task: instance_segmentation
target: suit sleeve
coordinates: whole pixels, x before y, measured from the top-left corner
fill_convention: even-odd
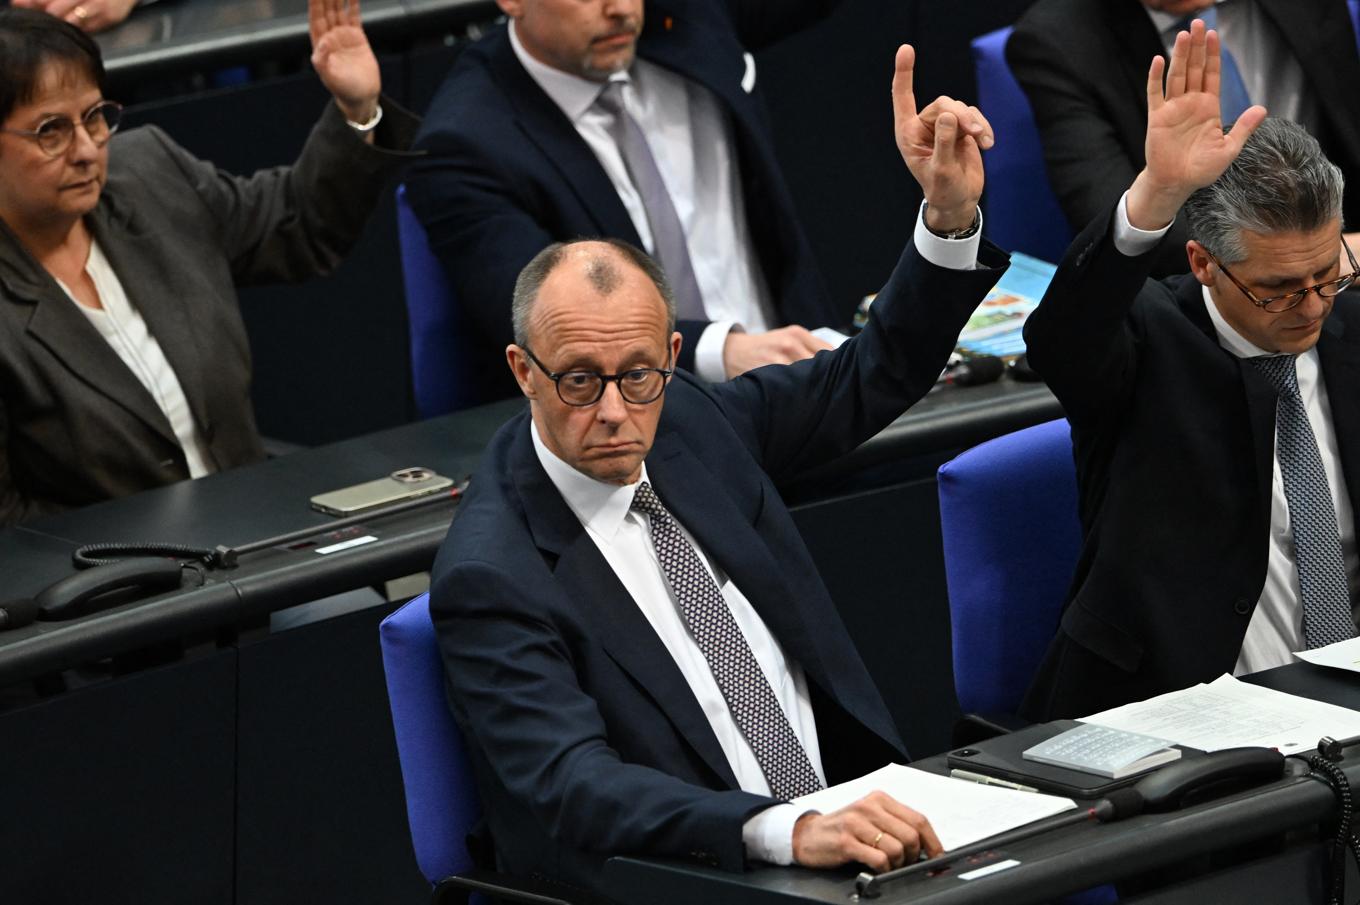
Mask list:
[[[994,246],[984,242],[976,270],[951,270],[929,263],[909,243],[891,277],[870,308],[869,323],[862,332],[840,346],[793,365],[761,367],[712,389],[726,416],[776,484],[852,450],[884,428],[930,390],[943,369],[967,319],[1008,266],[1008,256]]]
[[[397,171],[414,155],[406,153],[418,124],[417,119],[384,96],[384,116],[371,146],[346,124],[337,106],[329,102],[294,165],[261,170],[248,177],[233,176],[193,157],[158,130],[152,130],[164,155],[163,164],[178,171],[193,189],[215,228],[237,285],[299,280],[333,271],[357,239],[374,207]]]
[[[1065,43],[1073,39],[1068,32],[1036,27],[1028,27],[1018,26],[1006,45],[1006,60],[1029,100],[1039,130],[1049,182],[1073,230],[1080,231],[1093,220],[1102,216],[1133,182],[1144,162],[1131,156],[1099,95],[1092,86],[1090,73],[1081,71]],[[1188,268],[1183,248],[1188,237],[1186,224],[1178,219],[1169,238],[1154,254],[1151,272],[1158,275],[1185,273]],[[1130,96],[1129,104],[1144,103]]]
[[[8,454],[9,442],[9,426],[8,415],[3,403],[0,401],[0,527],[16,525],[44,515],[62,511],[68,507],[53,501],[41,500],[25,493],[17,487],[11,472]]]
[[[1028,361],[1059,399],[1070,421],[1088,427],[1103,418],[1117,418],[1129,399],[1137,369],[1139,342],[1130,314],[1156,257],[1157,248],[1137,257],[1124,256],[1113,244],[1115,208],[1111,207],[1074,240],[1037,309],[1029,316],[1024,329]],[[1165,247],[1168,240],[1164,237],[1158,247]]]
[[[532,600],[526,599],[525,583],[486,563],[464,560],[439,577],[432,589],[431,606],[449,681],[454,714],[470,743],[478,744],[498,781],[515,801],[523,802],[552,837],[575,849],[612,854],[645,853],[651,855],[685,857],[700,851],[715,853],[722,868],[739,871],[745,859],[740,827],[747,817],[778,802],[742,791],[716,791],[696,786],[649,767],[623,762],[607,742],[605,724],[595,702],[580,688],[567,646],[556,628],[542,619]]]

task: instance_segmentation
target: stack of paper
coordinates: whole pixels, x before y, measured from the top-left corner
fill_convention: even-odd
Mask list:
[[[797,805],[824,813],[829,813],[849,805],[875,791],[881,791],[927,817],[945,849],[954,849],[1059,813],[1074,809],[1076,805],[1072,800],[1055,796],[1000,788],[929,773],[911,767],[891,764],[865,776],[795,799]]]
[[[1179,745],[1211,751],[1242,746],[1272,747],[1286,755],[1315,748],[1322,736],[1344,737],[1360,735],[1360,712],[1241,682],[1226,674],[1215,681],[1113,709],[1084,718],[1086,722],[1163,738]]]

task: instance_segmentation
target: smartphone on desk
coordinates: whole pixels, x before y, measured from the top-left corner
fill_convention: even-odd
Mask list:
[[[416,466],[396,470],[386,477],[327,492],[311,497],[310,502],[314,509],[336,516],[349,516],[371,509],[438,493],[453,487],[454,481],[427,468]]]

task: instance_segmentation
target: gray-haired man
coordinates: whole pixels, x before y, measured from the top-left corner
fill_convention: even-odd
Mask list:
[[[1085,542],[1060,629],[1029,693],[1025,708],[1031,717],[1077,716],[1214,678],[1223,672],[1248,673],[1291,661],[1291,651],[1351,637],[1357,572],[1355,522],[1360,484],[1360,319],[1354,300],[1338,294],[1354,281],[1355,261],[1342,247],[1341,175],[1302,128],[1252,106],[1226,134],[1219,121],[1217,37],[1198,23],[1177,38],[1163,90],[1163,59],[1149,69],[1148,163],[1114,210],[1079,235],[1026,331],[1031,361],[1061,400],[1072,424]],[[1160,282],[1146,279],[1156,251],[1183,203],[1192,238],[1185,245],[1192,274]]]

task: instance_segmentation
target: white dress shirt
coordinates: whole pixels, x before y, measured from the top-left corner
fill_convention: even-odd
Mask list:
[[[726,335],[736,326],[753,333],[764,332],[776,323],[770,293],[750,238],[736,146],[729,121],[719,101],[705,88],[639,56],[627,72],[613,77],[624,82],[623,105],[645,133],[685,233],[692,264],[710,325],[702,334],[695,350],[696,374],[715,383],[726,378],[722,357]],[[647,252],[654,250],[647,214],[610,130],[612,117],[594,105],[604,85],[561,71],[535,60],[524,48],[511,21],[509,35],[512,48],[527,72],[567,117],[596,156],[619,196]]]
[[[1308,91],[1302,67],[1276,27],[1253,0],[1217,0],[1218,29],[1223,46],[1231,52],[1252,103],[1263,104],[1271,114],[1299,123],[1316,136],[1321,120],[1318,102]],[[1174,43],[1177,25],[1183,16],[1148,9],[1148,14],[1161,35],[1169,56]]]
[[[181,385],[158,342],[151,333],[140,313],[127,297],[124,288],[98,243],[92,240],[86,268],[100,299],[102,310],[90,308],[79,303],[69,288],[58,280],[58,284],[150,394],[167,419],[184,453],[191,479],[213,473],[212,458],[197,426]]]
[[[1233,674],[1242,675],[1293,662],[1292,652],[1306,648],[1302,627],[1302,610],[1293,539],[1277,448],[1273,462],[1268,567],[1264,587],[1252,616]],[[1338,524],[1350,598],[1355,601],[1360,583],[1360,554],[1357,550],[1354,517],[1347,490],[1325,384],[1320,369],[1316,347],[1296,357],[1297,380],[1302,400],[1321,455]],[[1203,299],[1221,347],[1238,358],[1271,355],[1244,338],[1224,319],[1205,286]],[[1149,251],[1167,230],[1146,231],[1134,229],[1127,219],[1127,196],[1120,202],[1115,229],[1115,245],[1121,253],[1133,256]]]

